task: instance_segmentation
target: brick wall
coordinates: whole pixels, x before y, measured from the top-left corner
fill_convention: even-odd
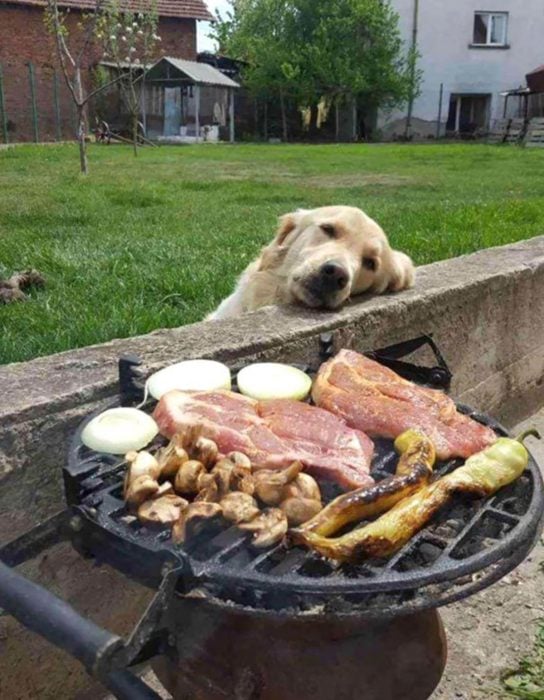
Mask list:
[[[51,37],[47,34],[43,22],[43,9],[29,6],[12,6],[0,4],[0,63],[3,72],[4,100],[10,141],[32,141],[34,137],[29,69],[28,63],[32,62],[34,68],[38,137],[40,141],[75,138],[75,109],[60,69]],[[158,31],[162,40],[158,46],[157,56],[166,55],[192,60],[196,59],[196,21],[190,19],[160,18]],[[67,21],[71,37],[77,37],[78,12],[72,11]],[[55,74],[58,90],[59,127],[57,127],[55,100]],[[91,64],[97,61],[100,55],[98,49],[91,58]],[[4,140],[0,124],[0,143]]]

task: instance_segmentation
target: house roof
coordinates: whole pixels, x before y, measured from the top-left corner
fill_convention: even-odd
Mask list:
[[[160,17],[164,17],[187,18],[201,20],[212,21],[214,18],[208,9],[204,0],[157,0],[157,11]],[[93,9],[96,5],[96,0],[58,0],[59,7],[66,8],[82,9],[84,10]],[[46,0],[0,0],[0,4],[22,5],[25,6],[46,6]],[[121,10],[127,10],[136,12],[146,5],[138,0],[120,0],[119,5]]]
[[[166,81],[186,80],[191,83],[198,85],[217,86],[234,88],[238,88],[241,86],[217,69],[205,63],[201,63],[169,57],[163,57],[156,62],[147,72],[146,77],[147,82],[155,80]]]

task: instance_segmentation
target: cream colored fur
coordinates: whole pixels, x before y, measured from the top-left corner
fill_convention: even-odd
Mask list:
[[[385,234],[378,224],[358,208],[343,206],[332,206],[309,210],[301,210],[281,216],[275,240],[261,251],[260,257],[248,266],[239,279],[233,293],[221,303],[208,319],[228,318],[269,305],[297,303],[312,307],[323,306],[330,309],[338,308],[351,296],[366,292],[378,294],[403,290],[413,285],[415,273],[412,261],[406,254],[392,249]],[[346,271],[348,283],[324,304],[309,292],[309,282],[325,263],[332,260]]]

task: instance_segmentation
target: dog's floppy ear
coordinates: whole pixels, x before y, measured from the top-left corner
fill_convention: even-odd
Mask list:
[[[284,215],[279,218],[278,228],[274,239],[271,244],[262,250],[258,271],[263,271],[275,268],[280,265],[288,250],[289,246],[284,244],[287,238],[297,227],[308,210],[297,210],[296,212],[292,212]]]
[[[299,218],[296,212],[292,212],[284,215],[279,218],[279,223],[278,228],[276,233],[276,237],[274,242],[278,245],[282,245],[288,235],[296,228]]]
[[[303,219],[311,210],[299,209],[297,211],[286,214],[280,217],[278,227],[274,241],[274,244],[280,246],[284,244],[285,240],[292,231],[301,223]]]

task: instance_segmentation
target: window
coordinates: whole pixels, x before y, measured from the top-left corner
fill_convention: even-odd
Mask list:
[[[476,12],[474,20],[473,44],[477,45],[498,46],[506,46],[507,34],[508,13],[504,12]]]

